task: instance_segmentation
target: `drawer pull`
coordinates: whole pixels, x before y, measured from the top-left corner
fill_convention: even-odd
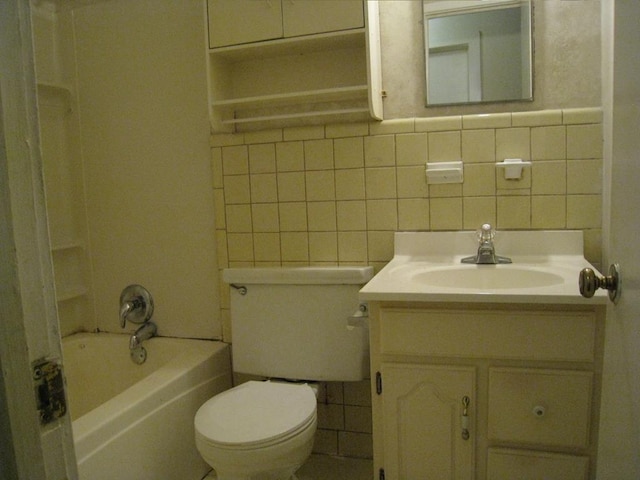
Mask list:
[[[470,403],[470,398],[467,396],[463,396],[462,401],[463,409],[461,418],[461,422],[462,432],[461,432],[463,440],[467,440],[470,438],[469,429],[469,419],[468,410]]]
[[[538,405],[533,408],[533,415],[537,418],[541,418],[545,416],[546,410],[544,406]]]

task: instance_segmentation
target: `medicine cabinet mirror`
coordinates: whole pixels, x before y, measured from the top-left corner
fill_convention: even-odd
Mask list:
[[[533,100],[532,77],[532,8],[530,0],[423,0],[423,8],[426,78],[426,106]]]

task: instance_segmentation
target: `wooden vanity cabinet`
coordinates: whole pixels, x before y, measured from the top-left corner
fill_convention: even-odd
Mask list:
[[[228,132],[322,123],[382,119],[382,98],[378,2],[366,0],[335,1],[331,0],[206,0],[207,20],[207,55],[210,113],[213,131]]]
[[[371,367],[373,388],[374,466],[376,477],[388,480],[443,479],[519,479],[582,480],[595,478],[604,319],[604,306],[561,305],[443,304],[370,302]]]

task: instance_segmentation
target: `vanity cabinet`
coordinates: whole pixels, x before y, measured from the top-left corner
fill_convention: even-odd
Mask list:
[[[373,388],[374,462],[376,477],[388,480],[441,479],[534,479],[566,480],[595,478],[595,468],[605,306],[570,305],[421,303],[370,301],[371,368]]]
[[[264,0],[207,0],[207,50],[210,114],[213,131],[239,131],[336,121],[382,119],[382,104],[378,2],[363,0],[334,1]]]

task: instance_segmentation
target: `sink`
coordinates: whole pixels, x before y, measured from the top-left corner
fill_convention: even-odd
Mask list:
[[[606,294],[598,292],[591,301],[581,297],[578,284],[579,271],[585,267],[594,268],[584,259],[582,231],[503,231],[497,233],[495,242],[496,254],[508,256],[514,261],[510,264],[486,265],[460,263],[462,259],[474,253],[477,243],[475,232],[396,232],[394,236],[394,258],[364,286],[359,295],[361,300],[434,302],[455,302],[566,303],[573,304],[606,302]]]
[[[448,288],[484,290],[509,289],[522,289],[552,286],[564,284],[564,278],[560,275],[545,271],[516,267],[509,265],[484,265],[480,266],[470,265],[471,266],[423,268],[412,268],[413,272],[407,271],[409,281],[425,285]]]

